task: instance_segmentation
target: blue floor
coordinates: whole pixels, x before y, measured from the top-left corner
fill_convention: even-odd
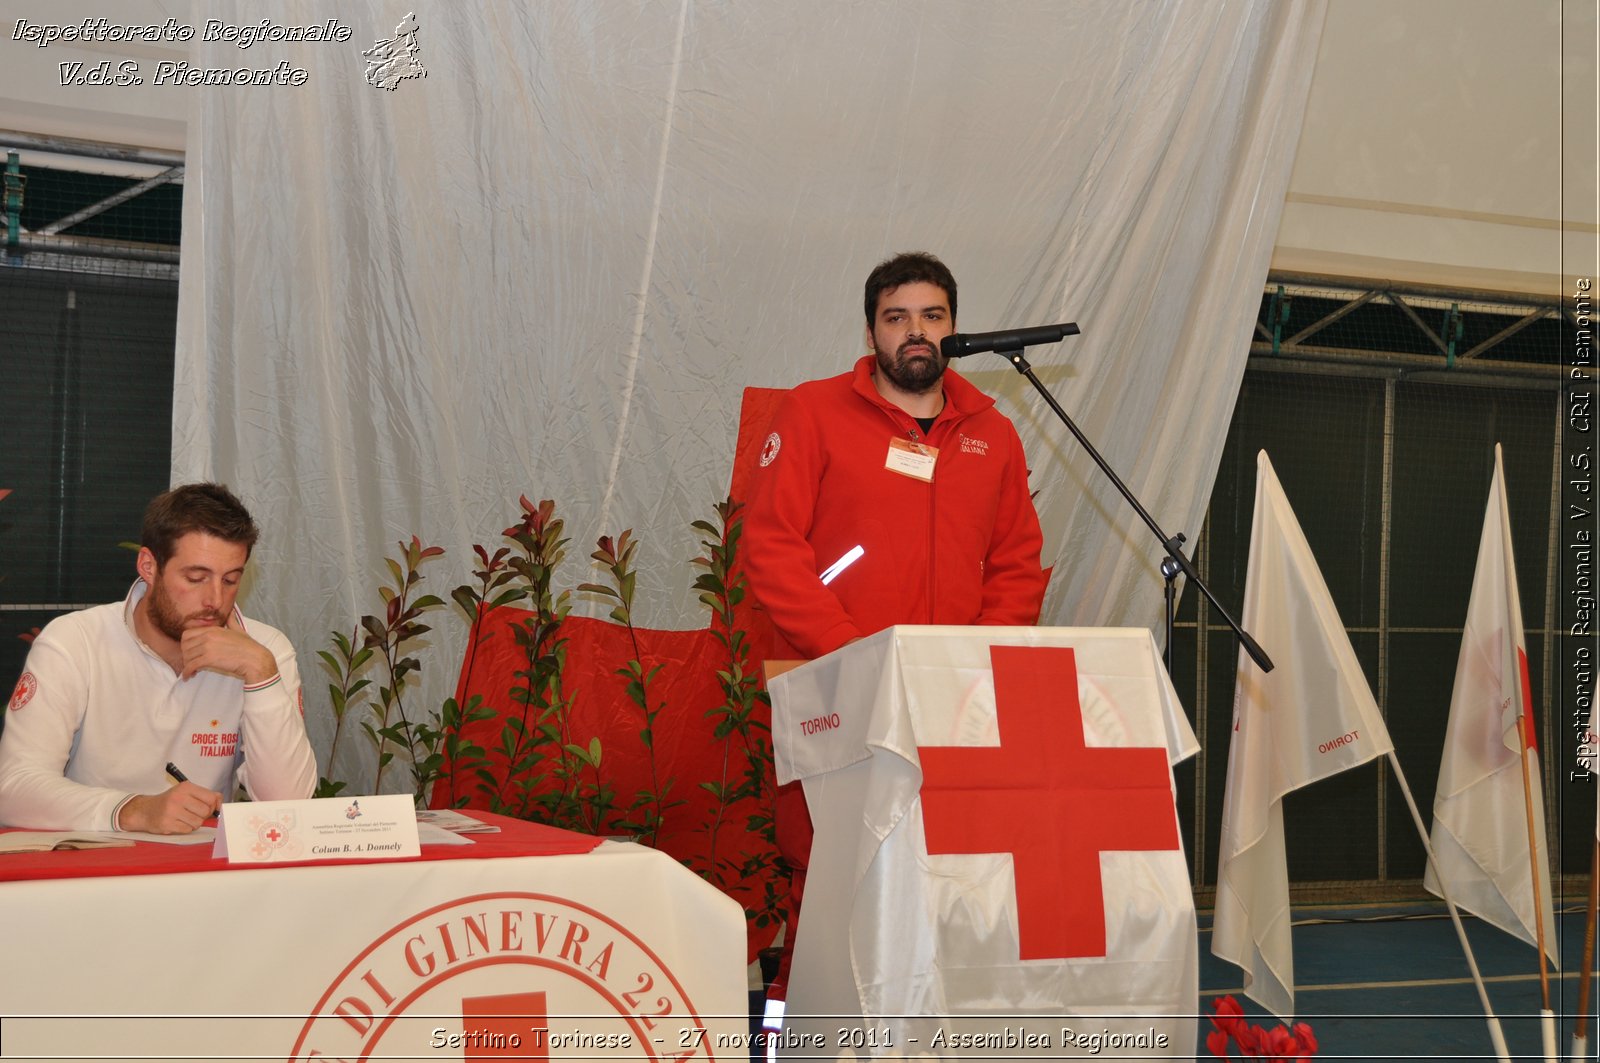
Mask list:
[[[1318,1040],[1317,1063],[1345,1060],[1483,1060],[1495,1058],[1486,1020],[1458,938],[1442,902],[1295,908],[1293,925],[1297,1020],[1311,1024]],[[1463,912],[1463,924],[1513,1060],[1542,1060],[1541,997],[1536,950]],[[1570,1051],[1575,1016],[1580,1012],[1578,991],[1585,913],[1581,902],[1569,902],[1556,914],[1562,969],[1551,971],[1551,1009],[1560,1017],[1559,1052],[1564,1063]],[[1211,956],[1210,912],[1200,912],[1201,1014],[1209,1014],[1214,999],[1225,994],[1235,995],[1254,1024],[1272,1028],[1279,1022],[1244,996],[1239,969]],[[1590,989],[1588,1058],[1594,1059],[1596,979]],[[1211,1024],[1202,1017],[1195,1059],[1213,1060],[1204,1043]],[[762,997],[751,993],[751,1032],[759,1029]],[[1133,1059],[1108,1053],[1100,1058]]]
[[[1319,1041],[1317,1060],[1364,1059],[1468,1060],[1493,1058],[1493,1049],[1478,991],[1472,981],[1461,944],[1441,902],[1404,905],[1295,908],[1293,929],[1297,1019],[1311,1024]],[[1464,928],[1514,1059],[1542,1059],[1541,996],[1536,949],[1463,913]],[[1574,1018],[1580,1011],[1578,993],[1585,914],[1581,905],[1557,912],[1561,971],[1551,970],[1550,1008],[1561,1018],[1559,1047],[1563,1060],[1570,1050]],[[1239,969],[1210,955],[1209,913],[1201,914],[1201,1009],[1207,1013],[1217,995],[1233,993],[1258,1025],[1278,1025],[1243,995]],[[1594,1058],[1594,986],[1591,981],[1588,1034]],[[1203,1040],[1211,1025],[1203,1020],[1199,1059],[1211,1059]]]

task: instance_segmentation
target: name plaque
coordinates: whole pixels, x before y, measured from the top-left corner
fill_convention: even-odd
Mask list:
[[[370,796],[283,801],[224,803],[221,807],[212,855],[236,864],[256,864],[415,857],[421,854],[415,807],[411,797],[402,793]]]

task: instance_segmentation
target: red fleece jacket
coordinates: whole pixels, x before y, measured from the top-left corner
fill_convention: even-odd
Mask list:
[[[1029,493],[1024,453],[1015,429],[990,398],[951,370],[942,377],[946,404],[925,439],[915,420],[878,394],[872,379],[876,360],[866,355],[850,373],[797,386],[780,406],[753,479],[743,555],[753,591],[788,645],[774,654],[816,658],[851,640],[896,624],[1036,624],[1047,580],[1041,564],[1042,533]],[[892,439],[923,443],[938,450],[931,483],[885,468]],[[866,552],[825,587],[818,575],[858,544]]]

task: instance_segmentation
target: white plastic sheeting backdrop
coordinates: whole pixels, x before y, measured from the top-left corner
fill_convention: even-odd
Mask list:
[[[697,538],[688,525],[726,493],[742,390],[843,372],[863,350],[860,284],[874,263],[898,250],[932,249],[958,276],[963,330],[1078,320],[1084,335],[1032,353],[1037,372],[1169,532],[1198,533],[1236,395],[1303,115],[1324,1],[1214,0],[886,0],[797,4],[768,0],[543,0],[533,5],[234,3],[196,11],[231,24],[340,21],[354,32],[348,43],[199,43],[198,64],[305,67],[305,86],[203,89],[191,124],[174,416],[173,482],[218,477],[245,496],[264,528],[246,608],[292,635],[307,679],[308,721],[325,761],[332,727],[314,651],[375,606],[383,555],[413,533],[450,551],[425,571],[438,594],[469,578],[472,542],[496,544],[521,495],[556,499],[571,538],[565,586],[593,577],[586,558],[597,536],[631,528],[641,537],[638,617],[647,627],[701,627],[708,617],[689,590]],[[1158,547],[1021,377],[995,355],[959,364],[1016,421],[1030,456],[1053,577],[1045,623],[1155,626],[1161,611]],[[389,35],[411,9],[426,75],[387,91],[366,83],[361,50]],[[442,622],[425,701],[436,705],[452,683],[462,625]],[[368,750],[341,743],[339,774],[349,777]]]

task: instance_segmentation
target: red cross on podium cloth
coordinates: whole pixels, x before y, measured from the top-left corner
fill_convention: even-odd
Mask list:
[[[1180,847],[1166,748],[1086,747],[1073,650],[1069,648],[993,646],[991,654],[1000,747],[917,747],[923,776],[921,798],[928,854],[1009,853],[1013,856],[1021,959],[1100,957],[1106,955],[1104,892],[1099,857],[1100,852],[1171,850]]]

